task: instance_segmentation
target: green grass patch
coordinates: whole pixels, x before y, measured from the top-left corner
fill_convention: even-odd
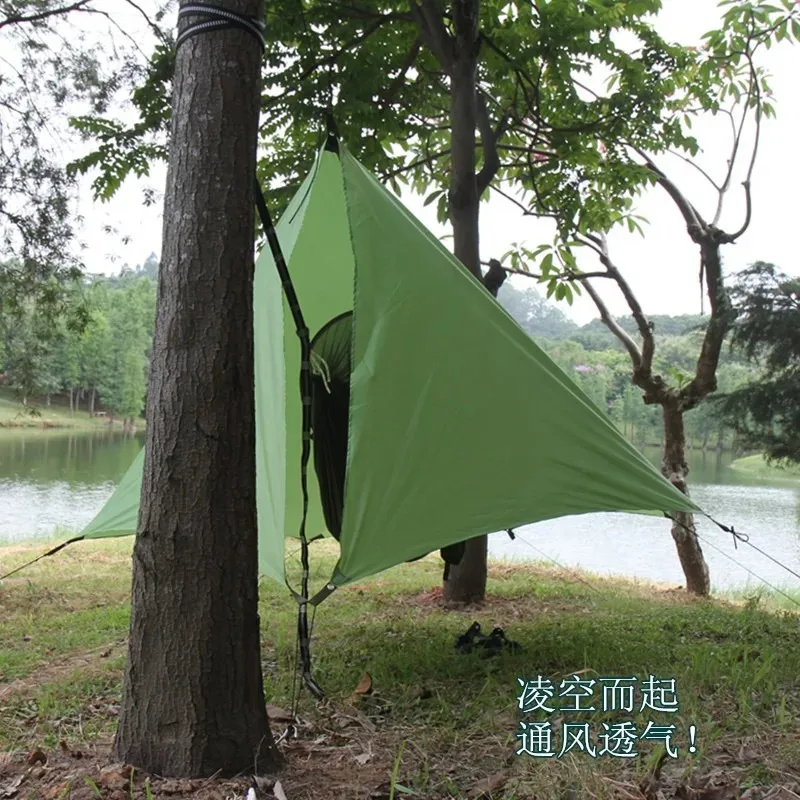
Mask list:
[[[758,454],[740,458],[731,463],[731,468],[755,477],[770,479],[796,481],[800,480],[800,465],[769,465],[764,455]]]
[[[515,757],[521,721],[551,721],[557,753],[566,722],[587,722],[595,735],[607,724],[631,721],[642,733],[648,723],[676,726],[673,741],[680,754],[663,762],[662,779],[678,783],[725,765],[725,777],[740,787],[769,785],[800,777],[800,652],[797,614],[767,605],[768,598],[696,600],[672,589],[532,565],[491,564],[488,599],[479,609],[444,609],[437,597],[442,562],[432,557],[338,590],[316,611],[312,640],[315,676],[329,697],[322,707],[302,693],[297,711],[309,727],[306,738],[362,748],[369,766],[350,765],[341,780],[388,780],[397,764],[397,781],[417,798],[468,797],[479,781],[501,773],[505,788],[494,797],[562,799],[571,792],[605,799],[632,794],[664,750],[658,742],[640,742],[638,759],[596,758],[574,751],[559,758]],[[64,740],[71,744],[110,738],[115,725],[128,621],[131,539],[76,544],[0,586],[0,750],[24,750]],[[675,679],[678,703],[675,713],[640,710],[641,692],[632,713],[602,711],[597,690],[594,711],[575,717],[566,712],[523,716],[518,707],[519,679],[549,679],[555,687],[577,675],[582,680],[616,677]],[[296,646],[296,605],[285,588],[264,580],[260,590],[265,687],[270,703],[291,708]],[[525,650],[489,658],[456,652],[453,642],[475,619],[486,632],[498,625]],[[289,797],[312,797],[301,789],[318,772],[331,789],[315,796],[339,796],[333,766],[341,760],[327,751],[315,761],[305,754],[284,784]],[[330,542],[312,543],[312,587],[320,587],[330,576],[336,557]],[[0,564],[5,569],[40,551],[35,547],[0,548]],[[353,695],[365,672],[372,676],[372,693]],[[697,726],[697,754],[687,754],[689,725]],[[289,578],[297,585],[296,554]],[[349,717],[361,722],[347,728]]]
[[[107,417],[90,417],[86,410],[70,411],[69,407],[63,403],[63,398],[58,398],[49,406],[40,398],[31,398],[27,405],[23,405],[15,392],[6,388],[0,388],[0,428],[53,429],[59,428],[70,429],[106,430],[110,427],[121,428],[123,422],[116,420],[110,423]],[[136,425],[137,429],[144,429],[144,420],[138,419]]]

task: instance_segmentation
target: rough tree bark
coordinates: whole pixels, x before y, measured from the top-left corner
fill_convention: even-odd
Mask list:
[[[689,496],[688,481],[689,468],[685,456],[686,444],[683,411],[678,398],[670,399],[662,402],[662,412],[664,439],[662,462],[662,472],[671,483],[684,494]],[[696,532],[693,514],[685,512],[672,512],[673,522],[671,532],[687,584],[687,590],[698,595],[707,595],[710,590],[710,582],[709,573]]]
[[[454,0],[451,7],[453,16],[452,67],[450,76],[451,126],[451,177],[449,191],[449,207],[454,239],[454,254],[472,274],[481,279],[479,236],[479,196],[476,168],[477,87],[476,82],[478,48],[479,0]],[[444,600],[452,602],[477,602],[484,598],[486,589],[488,544],[487,536],[483,535],[467,541],[461,561],[451,567],[443,588]]]
[[[279,763],[267,717],[261,672],[258,603],[252,305],[254,220],[253,189],[260,93],[260,48],[244,30],[229,29],[196,35],[178,50],[175,69],[170,156],[165,202],[163,246],[147,408],[148,423],[141,507],[133,560],[132,609],[128,659],[115,752],[119,759],[147,771],[173,777],[203,777],[273,769]],[[228,10],[262,18],[264,0],[225,0]]]

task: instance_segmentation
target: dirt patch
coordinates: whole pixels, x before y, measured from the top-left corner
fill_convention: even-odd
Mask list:
[[[398,764],[394,797],[413,796],[421,800],[486,800],[515,797],[592,797],[602,800],[800,800],[800,775],[781,771],[779,781],[753,781],[747,769],[768,763],[774,741],[767,735],[745,741],[717,742],[701,770],[689,760],[661,760],[652,772],[637,774],[633,765],[622,764],[612,773],[589,760],[576,758],[566,770],[553,763],[531,765],[530,760],[513,756],[514,746],[487,731],[459,738],[447,744],[424,738],[424,728],[389,722],[380,712],[369,694],[346,704],[322,704],[311,711],[308,718],[295,719],[280,708],[269,707],[271,723],[284,763],[278,774],[266,777],[245,775],[232,779],[173,779],[147,774],[113,761],[110,741],[78,746],[62,742],[55,749],[36,748],[23,753],[0,754],[0,799],[5,800],[151,800],[194,798],[201,800],[326,800],[331,797],[358,800],[389,800],[394,766]]]

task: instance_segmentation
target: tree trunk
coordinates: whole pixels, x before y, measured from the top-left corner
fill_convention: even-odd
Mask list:
[[[46,396],[46,407],[48,407],[48,409],[51,405],[51,395],[49,392]]]
[[[69,392],[69,403],[70,415],[74,415],[74,388],[70,385]]]
[[[478,32],[477,25],[480,9],[479,0],[457,0],[453,3],[454,33],[452,69],[450,80],[451,120],[451,177],[449,193],[450,216],[454,234],[454,254],[471,273],[481,280],[479,240],[479,199],[476,170],[476,136],[477,116],[476,83]],[[451,602],[480,602],[486,594],[488,537],[484,535],[467,541],[460,564],[451,566],[443,588],[444,600]]]
[[[89,412],[90,418],[94,416],[96,397],[96,388],[92,387],[90,395],[90,401]]]
[[[268,722],[262,681],[258,611],[253,328],[254,177],[260,94],[260,51],[256,40],[239,28],[196,34],[178,49],[175,68],[170,155],[165,201],[163,246],[148,396],[146,452],[138,529],[133,557],[132,607],[128,657],[115,750],[116,758],[148,772],[175,777],[204,777],[274,769],[280,763]],[[226,0],[227,9],[263,19],[263,0]]]
[[[710,591],[709,573],[695,529],[694,519],[691,513],[674,511],[672,515],[678,522],[673,522],[672,533],[686,580],[687,590],[692,593],[706,597]],[[662,465],[662,473],[675,487],[688,496],[687,478],[689,469],[685,456],[685,436],[683,412],[679,406],[667,402],[662,406],[664,435],[664,447]]]

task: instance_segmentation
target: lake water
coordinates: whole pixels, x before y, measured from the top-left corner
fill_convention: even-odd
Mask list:
[[[64,431],[0,430],[0,543],[64,535],[79,531],[100,509],[142,446],[142,438],[124,438],[118,434],[72,433]],[[504,533],[490,536],[490,554],[507,559],[553,560],[563,566],[585,568],[597,573],[644,578],[682,586],[683,580],[667,519],[629,514],[592,514],[558,519],[520,528],[514,542]],[[760,548],[800,573],[800,482],[776,481],[753,478],[731,468],[729,456],[690,454],[692,497],[710,516],[749,535]],[[800,589],[800,581],[744,544],[735,549],[732,538],[701,517],[698,526],[715,589],[755,587],[761,582],[728,559],[733,558],[774,585]],[[658,449],[647,449],[646,455],[658,464]]]

